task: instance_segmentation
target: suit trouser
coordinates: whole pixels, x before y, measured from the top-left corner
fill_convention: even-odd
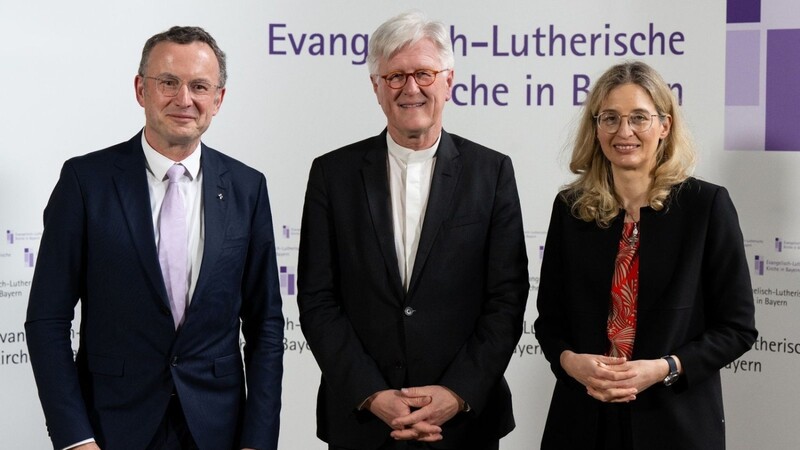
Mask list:
[[[192,436],[187,424],[178,396],[173,393],[171,397],[167,410],[150,444],[148,445],[147,450],[197,450],[198,448]]]

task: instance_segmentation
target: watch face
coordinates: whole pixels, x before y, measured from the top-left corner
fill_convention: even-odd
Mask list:
[[[663,381],[664,385],[669,386],[673,384],[677,381],[678,377],[678,373],[670,373]]]

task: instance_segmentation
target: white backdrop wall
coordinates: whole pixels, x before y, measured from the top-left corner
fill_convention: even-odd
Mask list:
[[[800,74],[791,61],[800,61],[800,14],[791,0],[751,1],[708,1],[676,0],[664,3],[590,0],[487,1],[240,1],[224,4],[211,0],[115,2],[100,1],[10,0],[0,4],[0,84],[4,101],[0,124],[0,227],[7,234],[0,246],[0,440],[6,448],[48,449],[49,445],[28,359],[23,327],[27,298],[41,230],[41,213],[65,159],[129,139],[143,124],[143,114],[134,97],[133,82],[144,40],[174,24],[199,25],[211,32],[228,55],[229,81],[225,102],[203,141],[265,172],[270,188],[279,261],[286,283],[282,291],[287,322],[281,449],[326,449],[315,436],[314,409],[319,372],[299,328],[294,285],[301,209],[309,165],[315,156],[379,132],[386,123],[372,92],[364,59],[367,37],[383,19],[410,8],[421,9],[450,26],[456,53],[454,97],[445,111],[445,128],[510,155],[514,161],[524,214],[532,286],[524,333],[508,369],[518,426],[501,444],[502,449],[537,449],[554,380],[537,345],[533,330],[540,261],[553,196],[570,177],[567,168],[569,141],[586,83],[623,59],[641,59],[656,67],[679,95],[700,151],[699,177],[728,187],[738,208],[752,270],[760,337],[753,350],[723,370],[729,449],[800,449],[796,405],[800,397],[794,375],[800,370],[800,194],[800,140],[791,136],[775,149],[766,117],[775,118],[781,132],[800,122],[798,89],[780,79]],[[728,22],[728,12],[742,12],[742,18]],[[779,109],[778,99],[796,107]],[[770,46],[781,35],[789,40]]]

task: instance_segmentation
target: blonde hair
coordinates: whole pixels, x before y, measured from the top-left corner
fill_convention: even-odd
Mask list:
[[[648,93],[654,104],[662,122],[666,120],[665,115],[670,115],[672,119],[670,134],[659,142],[656,153],[656,163],[653,172],[653,181],[647,196],[649,206],[656,211],[666,208],[671,188],[683,182],[691,175],[695,161],[695,149],[674,96],[659,73],[643,62],[635,61],[622,63],[609,68],[595,83],[584,104],[573,148],[569,167],[571,172],[578,175],[577,179],[565,186],[562,196],[571,206],[572,215],[587,222],[594,221],[601,227],[606,228],[620,212],[621,204],[614,191],[613,176],[610,163],[603,153],[597,138],[596,122],[595,118],[602,103],[613,89],[625,84],[636,84]]]

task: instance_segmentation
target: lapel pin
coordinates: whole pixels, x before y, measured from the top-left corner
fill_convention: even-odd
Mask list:
[[[219,200],[223,200],[224,199],[224,195],[222,193],[218,193],[218,198]]]

